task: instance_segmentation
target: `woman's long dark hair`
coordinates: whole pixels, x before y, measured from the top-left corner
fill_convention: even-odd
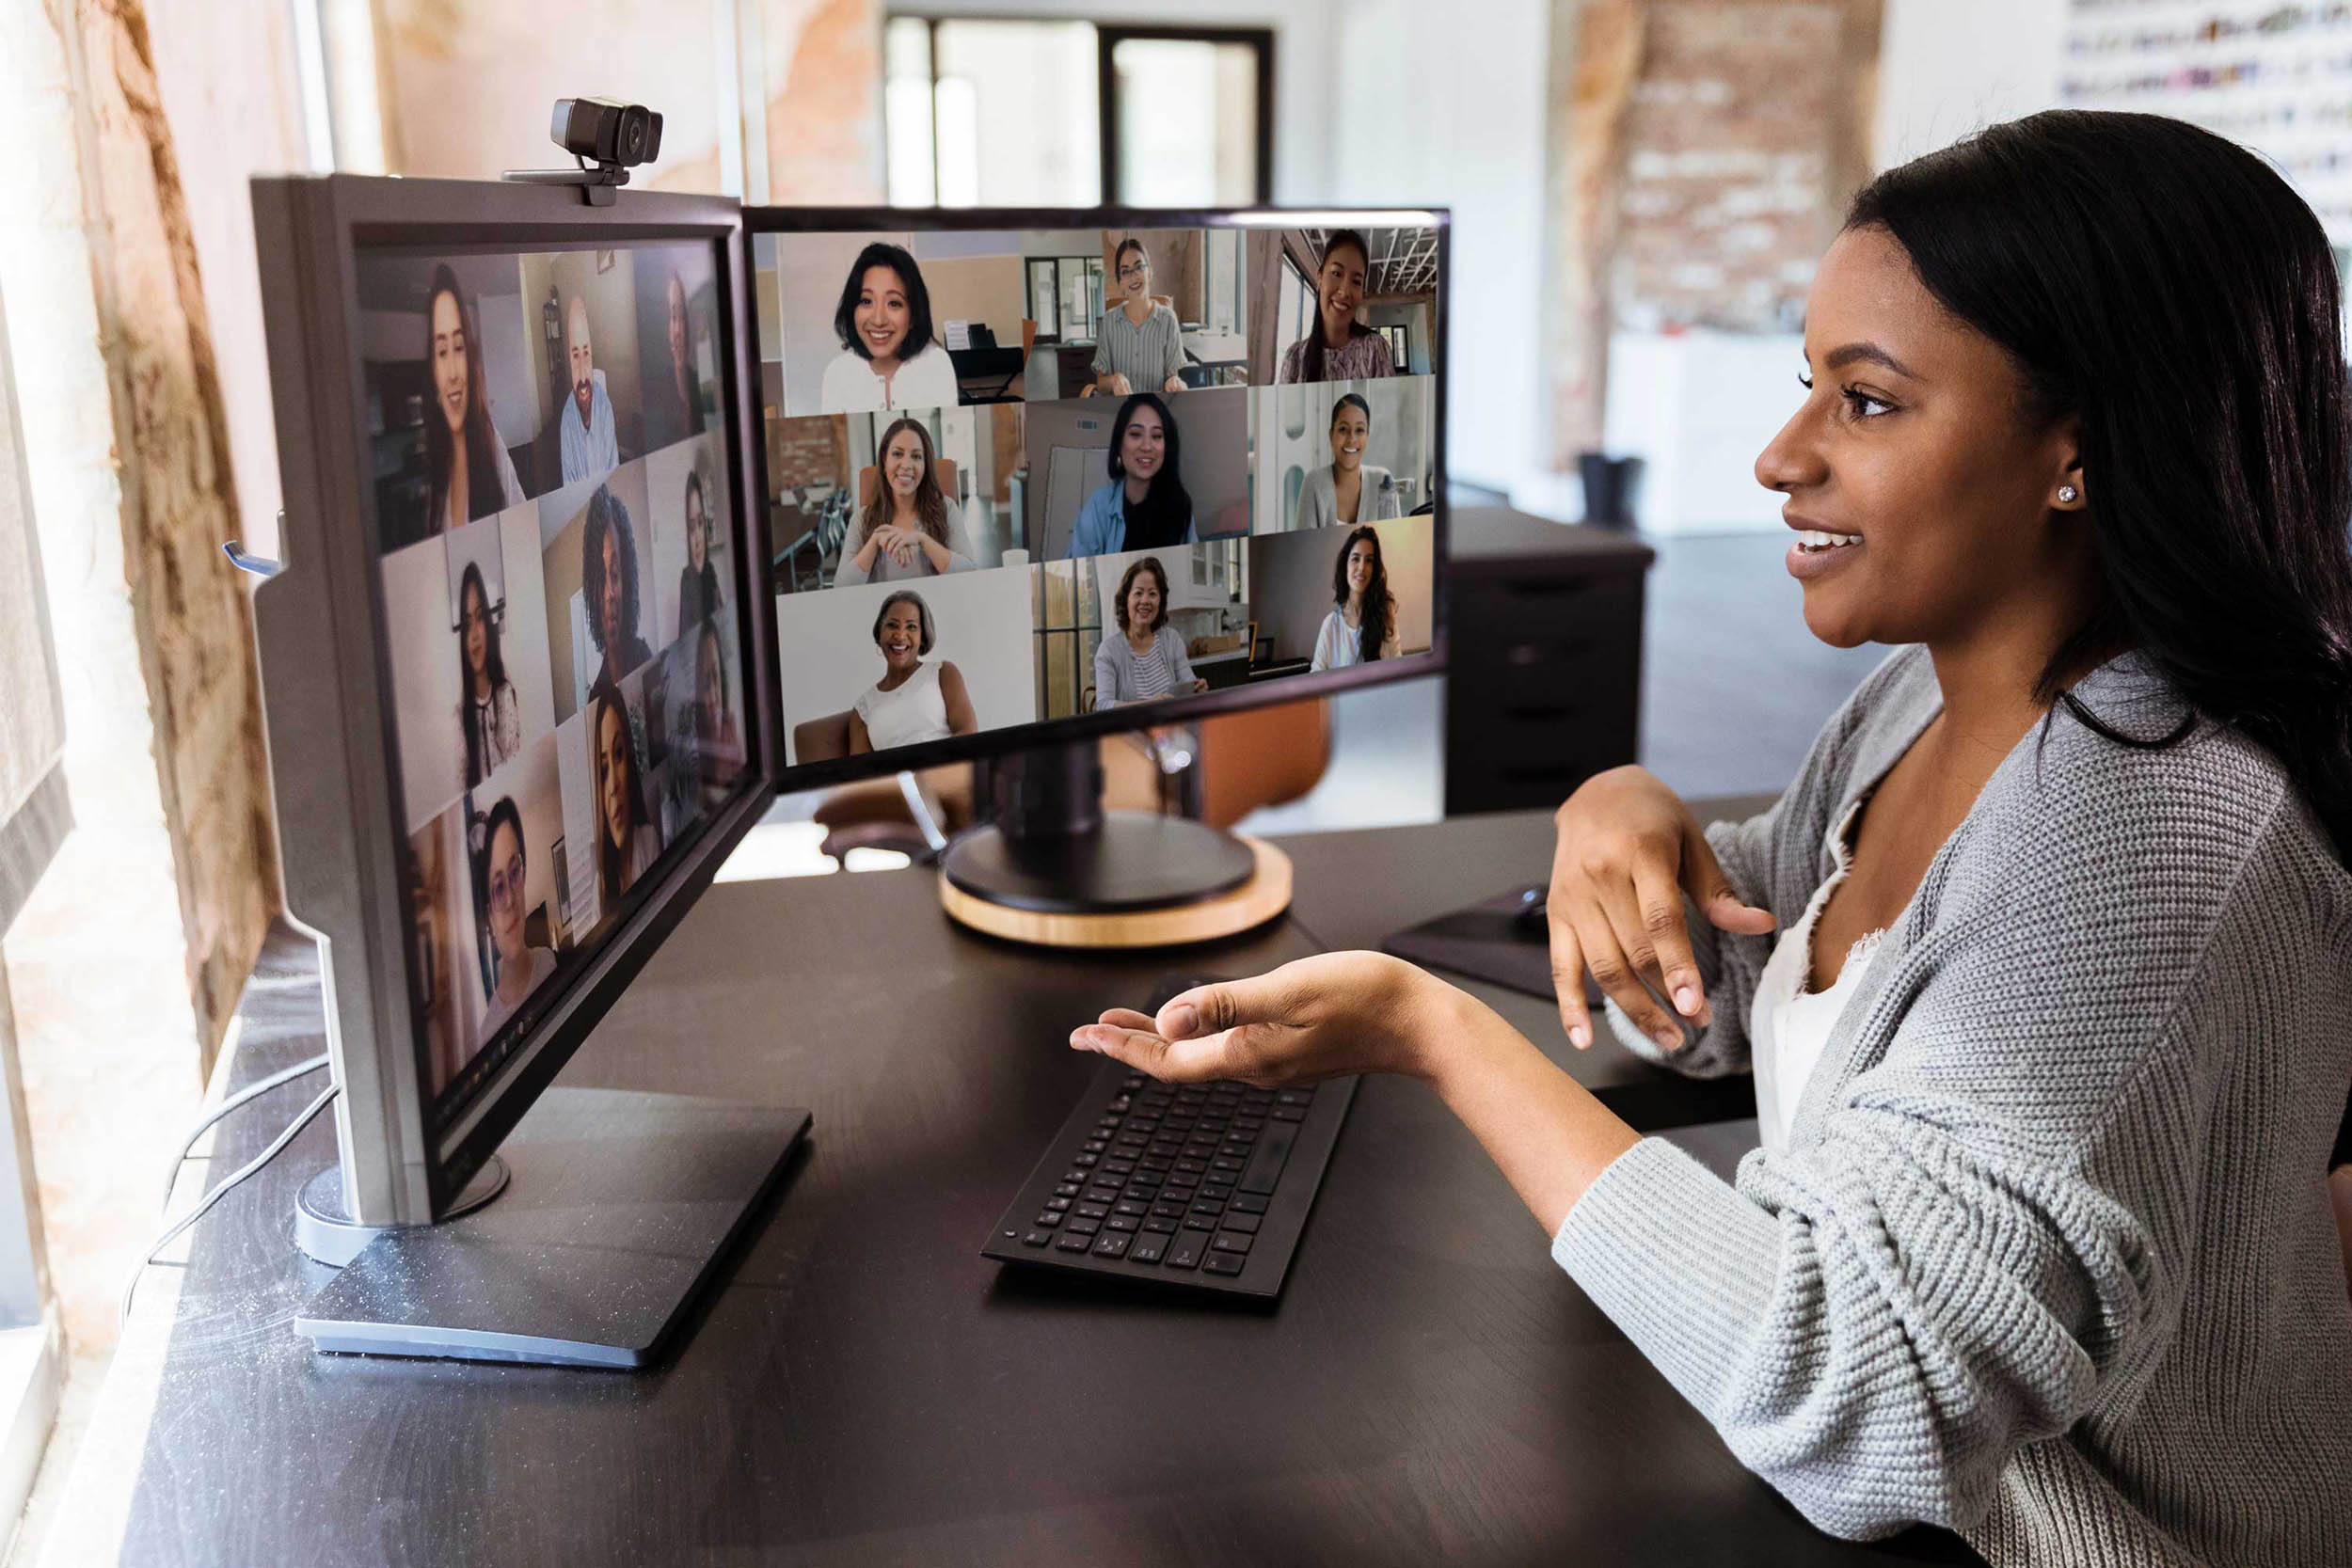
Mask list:
[[[434,306],[444,293],[455,303],[464,338],[467,366],[467,407],[462,427],[467,460],[468,518],[494,515],[504,507],[504,495],[497,466],[498,439],[487,410],[482,355],[472,305],[448,263],[436,267],[425,308],[425,361],[429,371],[434,357]],[[455,451],[446,420],[436,406],[424,421],[429,483],[428,517],[431,531],[440,532]]]
[[[895,498],[886,477],[887,455],[892,441],[902,429],[916,433],[922,448],[922,470],[914,499],[918,519],[925,533],[945,546],[948,541],[946,496],[937,482],[933,448],[927,428],[913,417],[902,417],[888,426],[876,449],[878,481],[875,495],[866,509],[851,550],[861,547],[876,530],[887,524],[895,514]]]
[[[1369,541],[1373,553],[1373,569],[1359,606],[1359,651],[1361,663],[1377,660],[1393,629],[1395,600],[1388,585],[1378,534],[1373,527],[1366,525],[1354,528],[1344,541],[1334,564],[1334,594],[1336,605],[1343,611],[1348,599],[1347,559],[1358,541]]]
[[[1343,228],[1331,232],[1327,238],[1317,267],[1316,309],[1313,322],[1306,338],[1307,351],[1301,357],[1300,377],[1303,382],[1320,383],[1326,380],[1324,352],[1338,352],[1345,347],[1347,341],[1370,330],[1351,322],[1348,339],[1329,344],[1325,341],[1321,294],[1321,272],[1334,251],[1351,245],[1369,266],[1369,245],[1360,231]]]
[[[1130,519],[1145,526],[1129,531],[1126,542],[1132,548],[1143,544],[1181,543],[1192,518],[1192,503],[1180,477],[1181,448],[1178,428],[1164,400],[1154,392],[1136,392],[1124,399],[1114,421],[1106,467],[1111,480],[1121,483],[1126,478],[1121,457],[1124,435],[1136,413],[1146,406],[1157,412],[1165,436],[1164,459],[1151,480],[1143,501],[1127,508]]]
[[[459,634],[462,663],[467,599],[469,594],[480,600],[485,630],[485,669],[491,693],[490,722],[495,722],[498,693],[506,684],[497,622],[491,614],[484,578],[477,562],[469,562],[461,576],[459,598]],[[473,689],[471,670],[463,672],[465,729],[469,784],[478,784],[485,775],[483,725]]]
[[[2025,373],[2031,420],[2079,419],[2085,494],[2103,578],[2101,604],[2044,666],[2036,691],[2118,741],[2133,744],[2058,687],[2068,672],[2112,652],[2137,648],[2201,717],[2234,727],[2276,754],[2344,855],[2352,855],[2352,406],[2348,404],[2337,267],[2319,220],[2270,166],[2228,140],[2182,121],[2142,114],[2054,110],[2000,125],[1879,176],[1854,199],[1847,228],[1881,227],[1903,247],[1927,288],[1947,309],[2007,350]]]
[[[626,703],[617,689],[604,688],[591,691],[588,733],[591,753],[596,832],[595,838],[599,896],[607,915],[612,914],[626,891],[629,857],[636,832],[649,824],[641,788],[641,775],[633,731]],[[604,809],[605,764],[601,728],[607,711],[617,718],[626,764],[629,841],[621,843],[613,841]]]

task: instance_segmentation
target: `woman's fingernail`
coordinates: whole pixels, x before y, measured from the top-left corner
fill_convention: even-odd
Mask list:
[[[1681,1034],[1677,1031],[1662,1027],[1653,1032],[1653,1037],[1661,1048],[1669,1052],[1678,1050],[1682,1042]]]
[[[1686,985],[1677,989],[1673,996],[1678,1010],[1686,1016],[1694,1015],[1698,1007],[1699,998],[1695,989]]]
[[[1573,1045],[1580,1050],[1588,1049],[1592,1040],[1589,1029],[1581,1023],[1570,1027],[1569,1037]]]
[[[1189,1037],[1199,1030],[1200,1019],[1197,1009],[1189,1003],[1174,1006],[1167,1015],[1168,1037],[1174,1038]]]

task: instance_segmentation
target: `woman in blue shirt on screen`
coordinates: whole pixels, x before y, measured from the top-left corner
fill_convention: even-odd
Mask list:
[[[1128,397],[1120,405],[1108,452],[1107,469],[1111,482],[1089,496],[1077,517],[1065,557],[1072,559],[1134,549],[1168,547],[1198,543],[1190,499],[1180,478],[1180,442],[1176,424],[1159,395],[1144,391]]]

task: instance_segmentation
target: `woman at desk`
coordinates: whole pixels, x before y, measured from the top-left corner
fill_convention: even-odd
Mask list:
[[[1363,464],[1362,458],[1370,437],[1370,405],[1360,394],[1345,393],[1334,405],[1328,436],[1333,462],[1308,474],[1300,491],[1295,527],[1304,530],[1395,518],[1402,515],[1400,498],[1392,476],[1386,468]]]
[[[485,986],[485,1008],[478,1037],[487,1043],[517,1008],[556,969],[553,951],[528,943],[524,891],[526,860],[519,813],[511,797],[501,797],[489,808],[483,847],[474,866],[476,904],[485,944],[492,956],[492,968]]]
[[[1316,277],[1317,320],[1307,335],[1287,350],[1276,378],[1279,383],[1307,383],[1393,377],[1396,372],[1393,354],[1385,336],[1355,321],[1355,313],[1362,300],[1368,268],[1368,245],[1362,235],[1354,230],[1339,230],[1327,237]]]
[[[679,579],[677,626],[681,630],[700,624],[721,607],[720,577],[710,558],[709,521],[700,471],[690,468],[686,478],[683,502],[689,555]]]
[[[834,325],[843,351],[828,365],[821,383],[819,411],[826,414],[955,406],[960,402],[956,374],[947,351],[932,341],[933,325],[927,288],[913,256],[899,246],[879,242],[865,246],[853,264],[838,302]]]
[[[978,724],[964,679],[953,661],[924,662],[937,641],[928,604],[914,592],[902,590],[888,595],[880,609],[871,636],[886,663],[883,677],[857,699],[850,722],[849,753],[859,754],[973,733]]]
[[[1345,668],[1400,655],[1395,599],[1388,586],[1377,533],[1371,526],[1359,526],[1347,536],[1334,563],[1334,607],[1319,628],[1310,672]]]
[[[469,562],[461,576],[459,634],[465,678],[458,717],[465,742],[465,788],[471,789],[519,752],[522,744],[519,700],[504,668],[498,630],[478,562]]]
[[[1156,394],[1145,392],[1128,396],[1115,420],[1106,463],[1110,483],[1090,495],[1079,513],[1065,558],[1073,559],[1130,549],[1168,547],[1198,543],[1190,499],[1180,478],[1180,434],[1168,407]]]
[[[1328,955],[1080,1029],[1076,1040],[1165,1077],[1285,1082],[1374,1069],[1422,1077],[1482,1140],[1550,1237],[1550,1254],[1759,1474],[1826,1531],[1868,1540],[1922,1521],[1959,1530],[1992,1563],[2343,1562],[2352,1521],[2352,1308],[2323,1175],[2352,1073],[2352,431],[2336,264],[2321,224],[2267,163],[2206,131],[2153,116],[2054,111],[2007,124],[1882,175],[1862,192],[1816,275],[1805,316],[1805,396],[1755,467],[1785,497],[1807,626],[1829,643],[1899,646],[1821,733],[1793,785],[1760,817],[1705,828],[1663,784],[1634,767],[1596,776],[1563,805],[1547,909],[1563,1024],[1580,1050],[1593,1042],[1583,975],[1610,996],[1609,1029],[1632,1051],[1699,1076],[1754,1072],[1762,1145],[1726,1183],[1668,1142],[1641,1136],[1482,1004],[1405,963],[1371,954]]]
[[[1141,240],[1129,235],[1115,250],[1114,264],[1121,300],[1101,317],[1093,367],[1097,378],[1081,391],[1082,397],[1102,393],[1125,397],[1138,390],[1156,390],[1172,395],[1184,389],[1180,372],[1184,362],[1181,326],[1172,309],[1152,299],[1152,265]]]
[[[435,392],[435,413],[424,420],[428,483],[428,533],[456,530],[476,517],[494,515],[525,499],[509,454],[491,421],[485,393],[481,347],[471,324],[477,319],[451,267],[442,263],[434,272],[425,314],[427,351]]]
[[[1095,711],[1153,698],[1207,691],[1207,680],[1195,676],[1183,634],[1168,623],[1168,578],[1157,557],[1143,557],[1125,569],[1113,604],[1120,637],[1102,639],[1094,657]]]
[[[973,547],[963,527],[959,509],[939,486],[929,430],[914,418],[900,418],[885,430],[877,463],[882,482],[843,547],[843,558],[834,578],[835,586],[930,577],[977,569]]]
[[[619,909],[626,894],[659,857],[661,841],[646,809],[632,721],[623,695],[616,688],[600,688],[591,696],[588,718],[596,830],[595,843],[599,902],[603,918],[610,919]]]

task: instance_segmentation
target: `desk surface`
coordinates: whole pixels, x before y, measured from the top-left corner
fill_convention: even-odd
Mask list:
[[[977,1249],[1095,1065],[1062,1047],[1072,1022],[1142,993],[1163,960],[1038,957],[950,929],[922,871],[716,885],[569,1067],[565,1082],[771,1099],[812,1107],[816,1128],[773,1209],[667,1367],[640,1374],[314,1356],[289,1320],[326,1273],[294,1253],[289,1209],[296,1185],[333,1157],[325,1119],[199,1227],[185,1266],[151,1269],[60,1508],[51,1560],[193,1562],[973,1561],[1332,1562],[1534,1561],[1822,1563],[1952,1558],[1953,1541],[1920,1530],[1867,1549],[1821,1537],[1753,1476],[1548,1258],[1543,1237],[1477,1146],[1426,1092],[1391,1079],[1363,1085],[1278,1308],[1232,1308],[1001,1270]],[[1549,841],[1540,817],[1286,840],[1301,878],[1298,917],[1196,958],[1204,969],[1248,972],[1491,892],[1493,863]],[[322,1016],[307,943],[277,942],[248,992],[235,1083],[317,1051]],[[241,1164],[311,1091],[293,1085],[232,1117],[210,1169]],[[1581,1077],[1626,1088],[1651,1073],[1618,1053],[1563,1053]]]

